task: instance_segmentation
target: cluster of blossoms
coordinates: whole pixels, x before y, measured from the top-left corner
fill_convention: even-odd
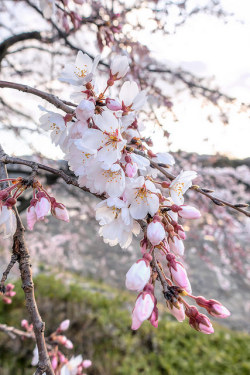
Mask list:
[[[174,166],[175,161],[169,153],[154,154],[150,148],[152,141],[141,136],[144,126],[139,122],[138,113],[147,100],[146,91],[140,91],[136,82],[126,80],[121,87],[118,98],[108,97],[107,90],[125,76],[129,68],[129,62],[126,56],[117,56],[111,63],[109,76],[104,89],[98,93],[96,74],[99,57],[94,60],[79,51],[75,63],[66,66],[63,71],[60,80],[69,83],[77,88],[72,97],[78,104],[73,114],[62,115],[49,111],[40,118],[42,128],[51,131],[52,141],[62,149],[71,169],[78,178],[79,185],[86,187],[93,193],[105,198],[97,205],[96,217],[101,227],[99,232],[105,242],[113,246],[119,243],[122,248],[127,248],[131,243],[133,235],[139,235],[141,225],[144,229],[144,237],[141,243],[142,258],[130,268],[126,276],[126,285],[128,289],[140,292],[137,298],[132,317],[132,329],[138,329],[143,321],[148,319],[156,327],[158,323],[157,299],[153,296],[156,278],[161,282],[168,309],[179,321],[183,321],[186,314],[192,327],[204,333],[212,333],[213,329],[209,319],[184,300],[182,296],[188,296],[196,301],[198,305],[204,307],[211,315],[223,318],[230,315],[228,310],[216,301],[193,296],[190,283],[184,266],[181,260],[184,254],[184,241],[186,236],[182,225],[178,223],[178,219],[198,219],[201,215],[198,209],[184,204],[184,194],[192,185],[192,181],[198,175],[193,171],[183,171],[172,181],[156,181],[158,169],[151,167],[157,164],[163,168]],[[166,262],[164,268],[156,258],[158,256]]]
[[[184,204],[184,194],[192,185],[192,181],[198,174],[193,171],[182,171],[174,180],[164,181],[158,178],[156,173],[174,165],[175,159],[168,153],[153,153],[151,149],[152,143],[151,139],[141,136],[145,126],[139,120],[138,113],[147,100],[146,91],[140,91],[136,81],[125,81],[121,87],[119,97],[108,96],[109,89],[126,75],[129,68],[129,62],[126,56],[115,57],[111,64],[105,87],[100,91],[97,86],[96,73],[99,57],[94,60],[79,51],[75,63],[66,65],[59,79],[76,87],[76,91],[71,96],[77,103],[74,113],[68,113],[64,116],[58,113],[48,111],[40,117],[41,126],[44,130],[49,131],[54,144],[60,146],[71,169],[77,177],[79,186],[87,188],[94,194],[102,198],[96,209],[96,218],[100,225],[100,234],[105,242],[113,246],[119,243],[122,248],[127,248],[131,243],[133,235],[138,235],[142,227],[145,236],[141,242],[142,257],[131,267],[126,276],[126,285],[128,289],[139,292],[132,315],[132,329],[138,329],[144,320],[149,320],[155,328],[158,324],[157,301],[154,294],[156,280],[161,282],[168,309],[179,321],[183,321],[186,314],[192,327],[204,333],[213,333],[213,327],[208,318],[186,302],[183,297],[187,296],[204,308],[213,316],[224,318],[230,315],[229,311],[217,301],[193,296],[190,283],[183,263],[185,232],[179,220],[198,219],[201,215],[198,209]],[[60,219],[68,221],[68,217],[64,206],[56,202],[42,187],[39,182],[33,180],[32,185],[35,192],[28,211],[28,225],[31,230],[36,220],[43,220],[45,215],[51,210],[52,214]],[[8,206],[6,210],[11,210],[11,205],[27,186],[23,179],[16,179],[13,186],[2,191],[5,201],[3,207]],[[6,197],[12,189],[17,189],[12,197]]]
[[[46,340],[47,346],[49,351],[48,352],[51,362],[52,367],[56,375],[86,375],[85,370],[91,366],[92,362],[86,358],[84,361],[81,355],[68,359],[59,349],[59,345],[67,349],[73,349],[73,344],[63,333],[68,329],[70,324],[70,320],[66,320],[62,321],[57,330],[50,335]],[[28,320],[22,320],[21,325],[27,332],[33,332],[33,326],[26,321]],[[33,352],[32,365],[36,366],[38,362],[38,350],[36,346]]]
[[[17,226],[15,213],[13,207],[16,203],[18,198],[29,188],[33,188],[33,195],[27,210],[27,224],[29,229],[32,230],[37,221],[43,221],[47,215],[51,214],[58,219],[68,222],[69,220],[69,216],[66,208],[62,203],[58,203],[54,197],[50,196],[39,181],[35,179],[30,181],[21,177],[14,179],[8,179],[0,180],[0,182],[4,182],[8,181],[12,185],[0,191],[0,233],[3,232],[3,238],[7,238],[14,235],[16,231],[16,226]]]
[[[1,287],[0,297],[5,304],[11,304],[12,302],[12,296],[13,298],[16,294],[16,292],[14,290],[15,286],[13,284],[9,283],[5,286],[4,285],[3,292]]]

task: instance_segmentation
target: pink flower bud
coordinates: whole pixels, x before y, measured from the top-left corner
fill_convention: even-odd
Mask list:
[[[15,287],[15,285],[11,283],[8,283],[6,286],[6,292],[8,292],[12,291]]]
[[[83,368],[88,368],[92,365],[92,361],[90,360],[83,360],[82,364]]]
[[[26,329],[28,329],[29,325],[27,320],[23,319],[21,322],[21,326]]]
[[[141,259],[134,263],[128,271],[126,275],[126,282],[125,282],[127,289],[137,291],[141,291],[149,281],[151,272],[151,269],[148,263],[143,259]]]
[[[177,262],[176,261],[175,267],[176,265],[176,270],[172,267],[170,267],[170,271],[172,276],[173,282],[179,286],[184,289],[190,294],[192,293],[192,291],[190,283],[185,269],[181,263]]]
[[[67,349],[72,349],[73,347],[73,343],[68,339],[67,339],[64,345]]]
[[[83,99],[80,103],[76,108],[76,111],[75,109],[77,119],[84,122],[85,121],[92,117],[94,114],[95,108],[95,104],[91,101]]]
[[[67,361],[66,357],[59,351],[58,354],[60,363],[66,363]]]
[[[205,316],[204,317],[205,322],[206,320],[206,324],[202,323],[199,323],[198,327],[199,327],[200,332],[204,333],[205,334],[210,334],[214,333],[214,330],[212,325],[209,319]]]
[[[16,292],[14,291],[10,291],[5,294],[10,297],[14,297],[16,294]]]
[[[61,207],[58,206],[56,207],[55,208],[52,213],[53,213],[53,214],[57,219],[67,222],[69,222],[69,217],[68,212],[65,206],[61,204],[60,205]]]
[[[122,105],[117,101],[113,99],[107,98],[106,100],[106,104],[107,108],[113,111],[117,111],[122,109]]]
[[[62,321],[59,327],[60,332],[61,331],[65,331],[69,328],[70,322],[70,320],[68,319],[63,321]]]
[[[51,207],[51,204],[45,193],[39,192],[37,195],[38,201],[36,205],[35,206],[35,210],[37,217],[38,220],[43,220],[46,215],[48,215],[49,212]]]
[[[226,317],[230,316],[230,311],[219,302],[215,300],[208,300],[201,296],[197,296],[199,297],[194,297],[195,300],[198,305],[206,309],[209,313],[211,315],[215,317],[222,318],[228,318]]]
[[[185,313],[184,309],[183,304],[180,303],[179,305],[180,307],[180,309],[179,309],[172,305],[172,307],[167,301],[167,306],[170,312],[179,322],[183,322],[185,319]]]
[[[142,323],[150,317],[153,311],[154,307],[154,302],[151,294],[147,293],[141,293],[138,297],[136,301],[134,309],[132,315],[132,324],[131,329],[136,330],[140,327]]]
[[[189,318],[189,322],[190,326],[199,331],[205,334],[210,334],[214,332],[213,326],[208,318],[208,317],[203,314],[199,313],[198,309],[194,306],[188,306],[190,307],[186,308],[186,314]]]
[[[169,241],[169,243],[170,249],[173,253],[179,256],[183,256],[184,254],[184,250],[185,250],[184,246],[183,241],[179,239],[176,236],[172,239],[174,240],[173,242],[170,238]]]
[[[51,362],[51,363],[53,370],[57,370],[56,369],[58,365],[58,360],[56,356],[53,356]]]
[[[159,245],[163,240],[165,237],[165,231],[163,226],[159,221],[155,222],[154,221],[150,223],[147,228],[147,237],[153,246]]]
[[[125,167],[126,175],[131,178],[132,178],[136,175],[138,168],[136,163],[130,163],[126,164],[126,169]]]
[[[197,219],[201,217],[201,214],[199,210],[194,207],[187,205],[183,205],[179,207],[181,207],[181,210],[178,211],[178,215],[183,218],[186,219]]]
[[[12,302],[11,298],[9,298],[5,296],[4,295],[3,299],[2,299],[5,304],[11,304]]]
[[[182,226],[180,225],[178,225],[177,233],[182,240],[185,240],[186,238],[186,236],[185,231],[184,231]]]
[[[29,230],[33,230],[33,228],[38,219],[37,218],[36,211],[34,206],[30,206],[27,210],[27,222],[28,228]]]
[[[222,318],[226,318],[231,315],[229,310],[224,306],[219,303],[214,303],[212,306],[211,310],[209,311],[211,315],[217,317]]]

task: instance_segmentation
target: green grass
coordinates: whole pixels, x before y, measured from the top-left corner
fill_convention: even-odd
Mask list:
[[[189,327],[187,323],[177,323],[169,314],[161,313],[161,318],[158,329],[152,328],[148,321],[136,332],[130,331],[130,311],[136,296],[126,292],[122,292],[95,281],[87,281],[77,277],[73,279],[63,276],[63,281],[52,276],[41,275],[35,279],[36,292],[39,308],[43,318],[46,322],[46,328],[47,334],[67,317],[71,319],[71,327],[67,335],[75,344],[74,352],[83,354],[87,358],[91,358],[94,364],[88,374],[93,375],[135,375],[139,374],[150,375],[158,375],[162,374],[171,375],[250,375],[250,336],[246,334],[229,330],[216,325],[216,330],[215,334],[208,336],[195,331]],[[34,370],[29,366],[34,344],[27,341],[23,343],[13,342],[4,335],[0,333],[0,373],[4,375],[34,374]],[[19,284],[16,285],[17,295],[13,300],[13,305],[6,305],[0,304],[0,321],[11,325],[20,326],[20,320],[27,316],[23,300],[23,293]]]

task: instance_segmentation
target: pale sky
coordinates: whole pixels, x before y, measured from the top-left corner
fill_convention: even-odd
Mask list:
[[[226,10],[235,13],[235,17],[229,17],[226,24],[222,19],[206,15],[197,15],[188,20],[185,25],[177,29],[176,34],[164,38],[164,46],[160,37],[146,31],[136,35],[143,42],[150,39],[150,46],[153,50],[153,55],[173,68],[181,67],[202,77],[214,77],[214,80],[226,94],[237,97],[241,101],[250,102],[250,0],[223,0],[222,2]],[[179,121],[175,123],[170,115],[164,121],[166,128],[171,134],[170,140],[171,142],[170,151],[181,149],[186,151],[212,154],[218,152],[233,157],[242,158],[249,157],[250,124],[249,114],[239,114],[237,105],[230,113],[230,125],[226,126],[221,123],[216,115],[216,109],[212,106],[207,107],[203,106],[201,101],[191,100],[185,94],[173,98],[175,111]],[[51,157],[61,157],[62,155],[59,149],[52,146],[48,137],[39,135],[32,138],[33,144],[44,152],[48,150],[47,155]],[[14,140],[10,143],[7,134],[4,134],[4,147],[8,153],[30,153],[26,145],[20,145],[20,140]],[[153,137],[156,141],[160,151],[166,150],[166,143],[162,141],[162,137]],[[211,124],[207,121],[207,117],[211,113],[214,120]],[[35,117],[38,121],[40,112],[36,106],[35,111]],[[25,103],[29,103],[27,93],[25,97]],[[6,92],[7,98],[14,94]],[[169,94],[174,93],[169,85]]]

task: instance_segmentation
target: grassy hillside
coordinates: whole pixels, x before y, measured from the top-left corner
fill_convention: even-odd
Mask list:
[[[71,319],[71,327],[67,335],[75,344],[74,352],[82,354],[93,361],[94,365],[89,373],[91,375],[158,375],[162,374],[173,375],[181,374],[190,375],[250,375],[250,335],[232,331],[216,326],[216,334],[209,336],[204,335],[191,329],[187,323],[178,323],[168,314],[161,312],[162,317],[157,330],[152,327],[146,321],[138,332],[130,331],[130,314],[128,310],[132,307],[135,296],[109,287],[103,284],[76,278],[73,282],[63,275],[60,280],[52,276],[41,275],[35,279],[37,299],[42,316],[46,323],[46,329],[48,333],[54,328],[65,318]],[[0,333],[0,374],[5,375],[29,375],[35,373],[30,364],[34,344],[28,341],[24,342],[11,341],[6,335]],[[19,284],[17,284],[17,295],[14,299],[12,305],[6,305],[0,304],[0,321],[12,325],[20,327],[20,321],[27,316],[23,300],[23,293]]]

